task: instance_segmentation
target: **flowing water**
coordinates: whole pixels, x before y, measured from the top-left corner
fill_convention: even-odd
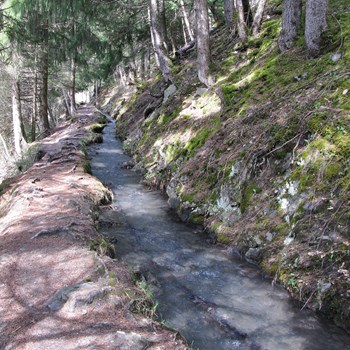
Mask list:
[[[115,226],[102,228],[103,233],[117,239],[116,249],[118,257],[144,274],[158,304],[158,312],[167,325],[180,332],[194,349],[207,350],[257,349],[265,350],[307,350],[350,349],[350,337],[341,330],[331,324],[324,323],[307,310],[300,311],[300,307],[293,305],[287,293],[282,289],[261,278],[259,270],[231,255],[223,248],[211,245],[192,228],[181,222],[169,211],[166,200],[159,192],[148,190],[140,184],[140,176],[131,170],[121,168],[122,164],[130,159],[123,152],[121,142],[114,138],[114,125],[111,121],[104,131],[104,143],[90,147],[90,155],[93,174],[110,187],[114,193],[113,211],[108,215],[119,223]]]

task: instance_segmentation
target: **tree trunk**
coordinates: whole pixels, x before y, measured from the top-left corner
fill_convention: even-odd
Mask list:
[[[209,74],[210,52],[209,29],[209,20],[208,15],[207,0],[195,0],[195,4],[196,24],[197,26],[196,30],[197,38],[197,56],[198,76],[199,80],[208,87],[213,85],[213,80]]]
[[[232,29],[233,23],[234,3],[234,0],[224,0],[224,7],[225,21],[227,26],[231,29]]]
[[[12,106],[13,126],[14,142],[15,146],[15,150],[18,156],[20,156],[26,144],[22,119],[21,103],[20,96],[20,88],[17,79],[13,79],[12,88]]]
[[[245,0],[236,0],[236,8],[238,15],[238,24],[237,22],[238,30],[238,35],[242,43],[246,43],[248,38],[248,28],[246,20],[245,11],[243,1]]]
[[[52,125],[56,126],[57,124],[57,119],[56,119],[54,114],[50,106],[51,105],[48,105],[48,109],[49,119],[51,121],[51,125]]]
[[[76,62],[75,58],[72,59],[71,68],[71,73],[72,77],[71,86],[71,94],[70,115],[74,116],[76,112],[76,100],[75,96],[76,84]]]
[[[40,109],[39,111],[40,119],[43,129],[43,133],[46,137],[50,129],[50,126],[48,116],[48,82],[49,56],[48,33],[48,23],[46,23],[46,27],[43,28],[44,36],[44,40],[42,45],[41,68],[41,74],[42,86],[40,100]]]
[[[4,138],[3,137],[1,133],[0,134],[0,139],[3,145],[4,152],[6,157],[6,159],[10,159],[11,158],[10,153]]]
[[[183,41],[186,45],[187,41],[187,36],[185,27],[185,23],[183,18],[181,18],[182,30],[183,38],[184,40]]]
[[[262,20],[266,3],[266,0],[259,0],[254,17],[252,27],[252,32],[253,36],[255,36],[260,32]]]
[[[190,39],[190,41],[194,40],[194,37],[192,29],[190,23],[188,15],[186,10],[185,5],[183,0],[180,0],[180,6],[183,17],[184,22]],[[185,35],[185,43],[187,42],[186,37]]]
[[[4,27],[4,20],[3,13],[3,9],[0,8],[0,31],[2,31]],[[0,2],[0,7],[2,4],[2,2]]]
[[[41,123],[43,128],[44,134],[47,135],[50,128],[50,126],[48,116],[48,59],[46,56],[43,61],[42,72],[41,71],[42,86],[40,100],[40,111],[39,111]]]
[[[98,102],[99,94],[99,82],[100,81],[96,80],[95,85],[95,105],[98,106],[99,106]]]
[[[162,34],[161,21],[160,17],[158,0],[149,0],[149,7],[150,27],[152,38],[153,45],[156,57],[157,64],[166,82],[171,81],[172,77],[170,69],[170,61],[165,52],[164,47],[164,38]]]
[[[35,71],[34,75],[33,90],[33,99],[32,103],[33,103],[32,107],[31,134],[31,140],[33,143],[36,139],[36,129],[37,111],[37,74]]]
[[[68,97],[66,92],[63,88],[61,89],[64,101],[65,112],[65,116],[67,119],[70,114],[70,104],[69,97]]]
[[[283,52],[293,47],[295,40],[297,36],[297,32],[300,25],[301,17],[302,4],[302,0],[285,0],[283,9],[282,20],[282,29],[280,34],[279,41],[278,40],[280,50]]]
[[[159,21],[159,28],[162,40],[163,49],[165,50],[165,53],[169,52],[168,51],[168,47],[167,42],[168,42],[166,26],[166,17],[164,0],[157,0],[158,7]]]
[[[306,4],[305,34],[306,43],[307,49],[307,54],[308,58],[312,58],[317,56],[320,52],[320,48],[321,34],[327,29],[327,25],[326,18],[328,7],[328,0],[308,0]]]

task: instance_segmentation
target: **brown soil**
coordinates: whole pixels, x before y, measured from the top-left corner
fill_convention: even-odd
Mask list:
[[[110,196],[108,190],[94,177],[84,172],[84,155],[79,149],[80,142],[89,133],[88,128],[98,117],[91,110],[83,108],[75,121],[55,129],[52,135],[42,141],[39,153],[40,159],[28,171],[11,180],[0,200],[0,349],[146,349],[187,349],[186,344],[174,333],[165,329],[147,317],[149,312],[142,306],[150,304],[147,298],[132,282],[128,268],[120,262],[88,250],[88,242],[98,236],[94,222],[98,215],[97,206]]]

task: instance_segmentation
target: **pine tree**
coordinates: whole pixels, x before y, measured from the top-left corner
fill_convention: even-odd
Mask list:
[[[195,0],[196,27],[197,51],[197,61],[198,77],[200,81],[207,86],[211,86],[213,84],[213,80],[209,73],[210,53],[209,28],[209,24],[207,2],[206,0]]]
[[[292,48],[296,39],[298,30],[301,20],[301,14],[302,4],[301,0],[285,0],[283,5],[282,24],[282,28],[281,33],[279,39],[279,47],[282,52]]]
[[[320,51],[320,47],[321,35],[327,28],[327,23],[326,18],[328,7],[328,0],[308,0],[306,4],[305,35],[307,50],[307,56],[310,58],[316,57]]]

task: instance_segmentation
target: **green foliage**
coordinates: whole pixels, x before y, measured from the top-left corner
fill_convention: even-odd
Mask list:
[[[249,185],[244,186],[242,191],[241,198],[240,207],[241,213],[244,213],[247,209],[254,195],[255,195],[261,192],[261,190],[256,184],[252,183],[248,184]]]
[[[83,162],[83,171],[88,174],[92,174],[92,171],[90,162],[86,159]]]
[[[90,130],[95,133],[102,133],[103,129],[105,128],[105,124],[101,124],[97,123],[98,124],[94,124],[90,126]]]
[[[105,238],[100,237],[90,241],[88,245],[89,250],[97,252],[98,255],[105,255],[114,258],[116,254],[114,245],[113,245],[104,239]]]
[[[189,222],[190,222],[197,225],[203,225],[204,223],[204,217],[203,215],[199,213],[194,211],[193,213],[192,211],[189,217]]]
[[[211,133],[209,129],[203,128],[186,144],[184,148],[187,152],[187,157],[190,158],[194,156],[196,149],[197,149],[204,145],[205,142]]]
[[[26,150],[24,152],[21,156],[21,158],[16,161],[16,165],[17,169],[21,172],[25,172],[27,170],[33,165],[36,160],[37,162],[37,157],[39,149],[39,144],[35,144],[31,146]]]

